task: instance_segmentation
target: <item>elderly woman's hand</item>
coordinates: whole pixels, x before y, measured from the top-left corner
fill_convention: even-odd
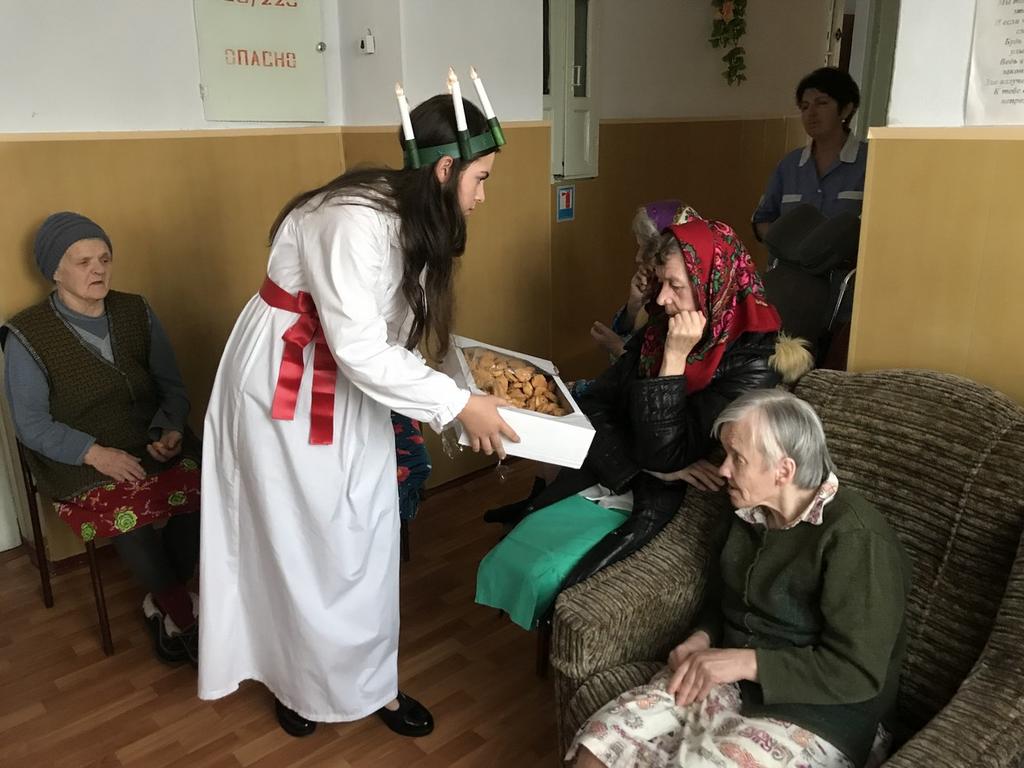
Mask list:
[[[668,666],[673,671],[677,670],[682,663],[694,653],[700,651],[707,650],[711,645],[709,636],[704,630],[699,630],[692,634],[682,643],[674,648],[671,652],[668,659]]]
[[[689,654],[681,660],[670,681],[667,688],[668,693],[674,696],[677,706],[684,707],[698,701],[703,701],[714,687],[743,680],[757,681],[757,664],[756,651],[752,649],[727,649],[707,648]]]
[[[152,457],[158,461],[165,462],[180,454],[182,446],[182,432],[175,430],[164,430],[160,439],[151,443],[147,446],[147,450]]]
[[[590,330],[590,334],[593,340],[612,357],[617,358],[621,356],[624,352],[625,344],[621,337],[610,328],[599,321],[595,321]]]
[[[665,482],[672,482],[682,480],[701,491],[716,491],[722,488],[725,482],[718,472],[718,467],[705,459],[701,459],[682,469],[668,473],[662,473],[650,470],[644,470],[649,474]]]
[[[681,310],[668,318],[668,328],[665,342],[664,357],[660,375],[664,376],[681,375],[685,373],[686,359],[689,354],[702,338],[707,322],[704,313],[698,310]]]
[[[646,267],[638,267],[630,281],[629,294],[627,300],[627,312],[634,320],[640,308],[652,298],[654,288],[657,282],[652,270]]]
[[[147,476],[138,458],[122,450],[93,444],[86,452],[83,458],[83,463],[94,468],[99,472],[119,482],[142,480]]]

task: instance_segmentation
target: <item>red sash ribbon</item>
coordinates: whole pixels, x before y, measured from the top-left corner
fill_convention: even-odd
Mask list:
[[[309,443],[315,445],[328,445],[333,443],[334,409],[337,366],[323,333],[315,305],[310,294],[300,291],[294,297],[267,277],[258,294],[269,306],[300,315],[295,323],[286,330],[282,337],[285,343],[271,410],[272,419],[293,421],[304,368],[303,351],[310,343],[314,343],[312,393],[311,397]]]

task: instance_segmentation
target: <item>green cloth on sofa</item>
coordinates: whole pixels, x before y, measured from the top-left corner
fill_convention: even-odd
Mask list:
[[[572,496],[530,514],[487,554],[480,564],[477,577],[476,603],[504,610],[517,625],[529,630],[535,628],[537,621],[547,610],[557,595],[564,580],[576,563],[607,534],[616,529],[627,519],[629,513],[602,507],[580,496]]]

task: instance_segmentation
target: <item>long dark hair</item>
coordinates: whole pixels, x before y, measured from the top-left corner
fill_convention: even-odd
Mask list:
[[[347,197],[347,202],[397,214],[401,222],[401,243],[404,259],[401,290],[413,312],[413,320],[406,346],[411,351],[423,341],[429,355],[440,358],[447,353],[454,311],[453,283],[454,259],[462,255],[466,244],[466,221],[458,198],[458,184],[462,173],[472,160],[498,150],[490,149],[469,160],[455,159],[447,181],[442,183],[437,180],[433,164],[416,169],[395,170],[383,167],[358,168],[343,174],[321,186],[297,195],[282,208],[270,230],[271,242],[288,213],[319,195],[324,194],[319,206],[339,197]],[[424,148],[451,143],[457,140],[454,105],[450,96],[438,95],[418,105],[410,114],[418,146]],[[469,132],[473,136],[488,130],[487,120],[475,105],[463,99]],[[419,281],[425,268],[426,273],[423,287]]]

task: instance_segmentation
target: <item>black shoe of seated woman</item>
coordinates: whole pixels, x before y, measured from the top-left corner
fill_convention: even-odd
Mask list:
[[[384,706],[378,710],[377,714],[391,730],[401,735],[413,737],[425,736],[433,732],[434,724],[432,715],[424,706],[414,699],[399,691],[397,698],[398,708],[393,711]]]
[[[294,711],[287,707],[279,700],[275,699],[275,710],[279,724],[285,732],[294,737],[302,737],[310,735],[316,730],[317,723],[303,717]]]
[[[528,497],[514,503],[486,511],[484,515],[484,521],[490,523],[500,523],[508,525],[515,525],[524,517],[530,502],[540,494],[547,485],[541,477],[536,477],[531,491]]]

